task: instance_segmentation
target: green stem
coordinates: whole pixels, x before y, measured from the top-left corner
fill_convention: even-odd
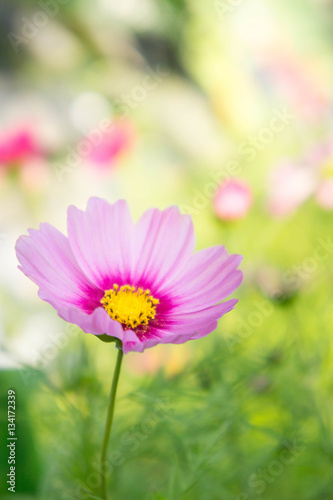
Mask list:
[[[102,447],[101,455],[100,468],[101,482],[102,496],[103,500],[108,500],[107,483],[105,473],[106,457],[108,444],[113,420],[114,411],[117,388],[121,367],[123,355],[122,349],[118,349],[118,355],[113,377],[109,400],[107,416],[105,429]]]

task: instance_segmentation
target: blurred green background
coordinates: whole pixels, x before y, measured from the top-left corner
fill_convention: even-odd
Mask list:
[[[99,498],[96,474],[111,379],[116,356],[113,345],[103,343],[59,319],[52,307],[38,299],[36,287],[18,271],[13,247],[18,236],[45,220],[66,232],[66,208],[72,203],[84,209],[89,196],[96,195],[111,201],[125,197],[136,220],[150,206],[162,208],[175,204],[193,216],[198,249],[224,243],[230,252],[243,254],[244,283],[234,295],[240,300],[235,309],[220,321],[217,331],[203,339],[176,346],[160,345],[142,354],[132,353],[125,357],[109,453],[111,462],[109,485],[111,499],[148,500],[333,500],[333,315],[332,311],[333,249],[333,143],[333,2],[329,0],[136,0],[85,2],[81,0],[15,0],[0,3],[0,255],[1,259],[0,374],[1,400],[0,497],[12,498],[7,489],[7,390],[15,389],[17,430],[16,499],[62,500]],[[217,209],[220,183],[230,179],[244,182],[252,194],[252,204],[237,217],[239,199],[229,200],[237,216],[230,218]]]

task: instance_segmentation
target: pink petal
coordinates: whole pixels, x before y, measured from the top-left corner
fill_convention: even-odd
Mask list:
[[[45,223],[40,225],[40,230],[29,230],[29,236],[21,236],[16,243],[16,251],[18,259],[21,265],[19,268],[34,282],[40,287],[39,294],[42,299],[48,301],[51,305],[57,309],[64,305],[79,305],[85,308],[89,308],[98,298],[99,291],[95,289],[84,275],[78,266],[72,252],[67,238],[50,224]]]
[[[125,354],[132,351],[142,352],[146,349],[154,346],[160,344],[165,344],[170,343],[179,344],[184,343],[192,338],[193,333],[185,335],[177,334],[172,334],[165,330],[158,329],[154,329],[154,333],[159,336],[141,341],[137,343],[133,342],[128,342],[122,346]]]
[[[156,209],[151,209],[144,213],[135,228],[135,232],[136,236],[135,241],[136,254],[135,279],[144,281],[147,280],[155,290],[163,283],[163,286],[175,277],[181,271],[193,252],[194,248],[195,240],[192,221],[190,216],[186,215],[181,215],[177,207],[171,207],[163,211]]]
[[[59,316],[69,322],[77,325],[86,333],[90,333],[96,335],[100,335],[105,334],[119,338],[123,343],[130,342],[138,343],[139,340],[135,333],[131,330],[124,330],[120,323],[110,318],[106,311],[101,306],[95,309],[92,314],[88,314],[78,308],[72,307],[62,307],[58,312]]]
[[[241,255],[229,255],[225,247],[217,246],[197,252],[192,256],[176,281],[169,288],[168,293],[173,297],[172,301],[174,304],[173,311],[191,312],[207,308],[220,302],[232,293],[240,284],[243,276],[241,271],[236,270],[242,259]]]
[[[159,344],[165,344],[170,343],[177,344],[181,344],[191,340],[202,338],[215,330],[217,326],[217,318],[210,321],[207,320],[207,312],[202,316],[202,320],[198,321],[198,317],[192,317],[190,322],[188,317],[183,318],[184,322],[181,326],[179,317],[177,320],[178,324],[174,328],[169,325],[164,328],[154,328],[152,333],[156,336],[147,340],[143,339],[140,343],[133,343],[129,342],[124,349],[125,354],[131,351],[142,352],[146,349]],[[208,314],[212,317],[219,316],[226,313],[232,309],[237,301],[236,299],[223,303],[223,308],[218,308],[214,311],[210,310]]]
[[[216,319],[214,322],[208,323],[207,324],[200,327],[200,331],[196,332],[193,336],[192,334],[191,340],[202,338],[206,336],[216,330],[218,323]],[[232,308],[230,304],[230,309],[226,310],[224,314],[235,307],[234,306],[233,304]]]
[[[239,301],[236,299],[233,299],[195,312],[185,313],[178,313],[178,314],[171,312],[169,314],[165,314],[160,320],[164,329],[172,333],[187,334],[192,332],[193,338],[200,338],[202,330],[204,332],[207,325],[215,322],[225,314],[234,308],[235,304]]]
[[[83,272],[88,276],[91,281],[104,290],[111,287],[116,278],[131,282],[131,270],[133,266],[134,253],[135,249],[132,244],[134,227],[127,204],[123,199],[111,205],[103,200],[94,197],[89,200],[86,213],[71,205],[68,210],[68,232],[70,245],[77,261]]]

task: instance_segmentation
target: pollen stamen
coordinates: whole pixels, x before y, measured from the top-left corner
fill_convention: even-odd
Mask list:
[[[141,325],[148,325],[149,322],[155,318],[156,312],[156,307],[159,303],[159,300],[154,298],[151,294],[150,290],[127,285],[121,286],[114,284],[112,289],[106,290],[104,296],[101,300],[102,305],[112,319],[116,320],[130,328],[136,328]]]

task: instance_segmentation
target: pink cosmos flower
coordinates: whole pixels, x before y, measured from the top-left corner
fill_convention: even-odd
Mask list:
[[[100,167],[108,167],[113,165],[116,160],[120,157],[120,155],[129,150],[132,146],[134,139],[135,133],[133,125],[129,122],[118,121],[114,123],[112,129],[101,136],[101,141],[97,143],[93,136],[91,138],[91,142],[94,146],[88,158],[91,163]]]
[[[21,270],[39,286],[39,296],[52,305],[63,319],[76,324],[85,332],[121,340],[124,353],[131,351],[141,351],[160,343],[181,343],[206,336],[216,328],[218,319],[233,308],[237,302],[236,298],[221,302],[238,287],[242,280],[242,272],[237,268],[243,257],[239,255],[229,255],[225,247],[217,246],[193,253],[195,241],[191,216],[181,215],[176,206],[165,210],[149,209],[135,225],[132,221],[127,203],[122,200],[112,204],[98,198],[91,198],[85,212],[71,205],[68,211],[68,238],[48,223],[41,224],[39,230],[29,230],[29,236],[21,236],[17,241],[16,250]]]
[[[41,153],[37,144],[30,130],[26,129],[19,129],[12,132],[3,133],[0,139],[0,165],[13,165],[35,157],[38,157]]]
[[[313,194],[316,186],[316,174],[313,168],[305,163],[300,164],[289,161],[284,161],[271,173],[268,197],[268,209],[273,216],[280,217],[291,215]]]
[[[252,193],[250,187],[245,181],[238,179],[233,179],[223,182],[217,191],[214,200],[214,211],[218,217],[224,220],[236,220],[244,217],[247,213],[252,203]]]

